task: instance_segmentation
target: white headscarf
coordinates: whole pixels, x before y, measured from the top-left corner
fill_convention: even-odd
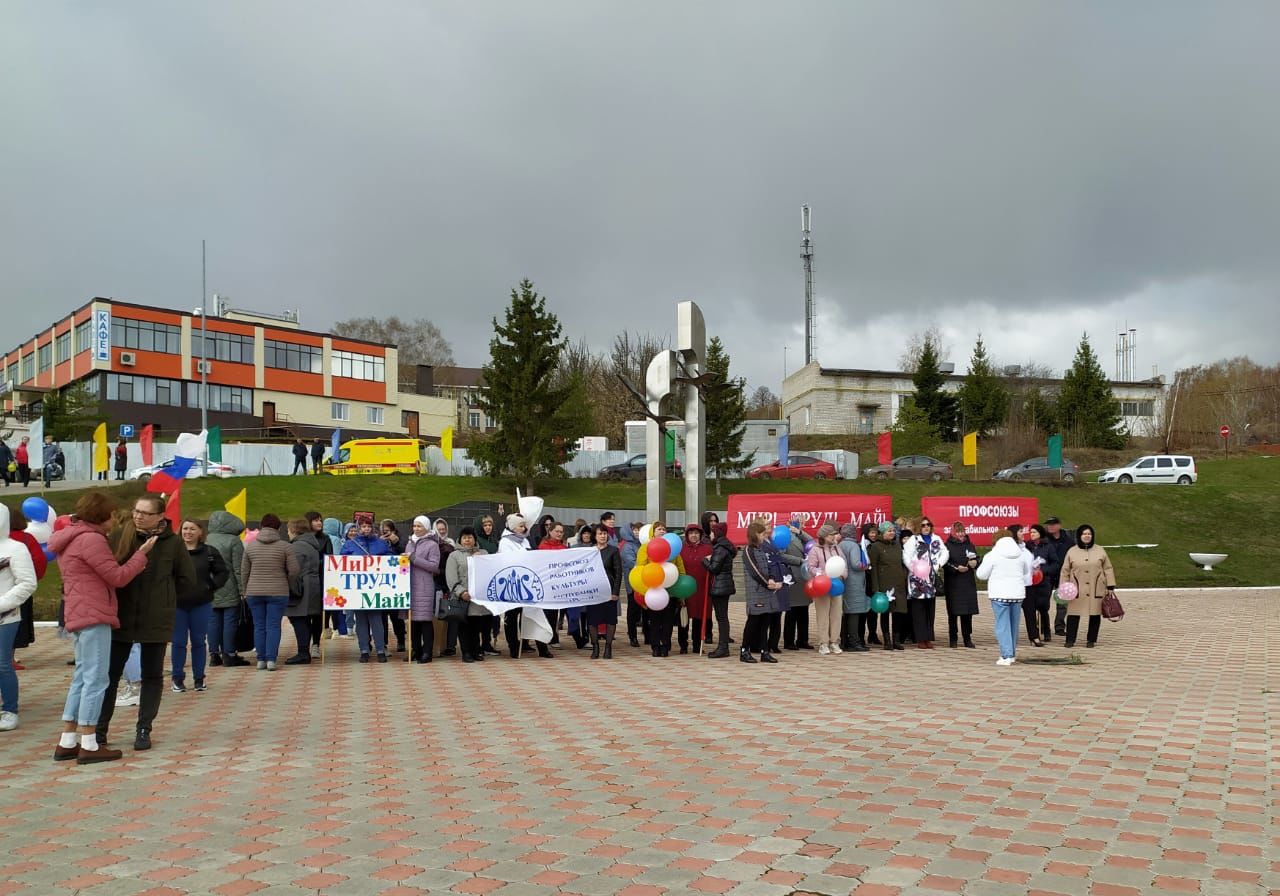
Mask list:
[[[415,525],[420,524],[426,529],[428,536],[434,532],[431,520],[424,515],[419,515],[414,518],[413,522]],[[421,538],[427,536],[419,536],[416,532],[411,535],[411,542],[415,543]]]

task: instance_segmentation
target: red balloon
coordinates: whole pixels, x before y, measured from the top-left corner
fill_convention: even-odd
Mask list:
[[[829,594],[831,589],[831,580],[826,574],[819,574],[811,580],[817,596],[825,596]]]
[[[813,598],[819,596],[815,588],[815,581],[812,579],[804,583],[803,589],[806,596]]]
[[[652,562],[657,563],[663,563],[667,561],[671,554],[671,544],[664,538],[654,538],[649,541],[646,546],[648,559]]]
[[[1036,568],[1032,574],[1032,585],[1038,585],[1044,580],[1044,573],[1040,568]]]
[[[64,514],[56,517],[53,527],[53,531],[59,531],[67,527],[71,524],[71,519],[70,515]]]

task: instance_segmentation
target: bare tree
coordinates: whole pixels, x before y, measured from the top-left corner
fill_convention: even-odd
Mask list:
[[[758,419],[774,420],[781,419],[782,413],[781,399],[766,386],[761,385],[752,392],[746,406],[746,419]]]
[[[917,369],[926,344],[932,344],[940,361],[947,361],[952,349],[950,345],[944,342],[940,329],[936,326],[930,326],[927,330],[915,332],[909,339],[898,360],[900,371],[914,374]]]
[[[434,322],[423,318],[406,321],[395,315],[382,320],[371,317],[355,318],[337,322],[333,331],[348,337],[393,345],[397,347],[399,366],[397,377],[402,386],[413,386],[416,381],[416,365],[453,366],[455,362],[451,346]]]

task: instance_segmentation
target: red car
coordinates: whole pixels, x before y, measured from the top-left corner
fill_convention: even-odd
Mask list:
[[[760,479],[836,479],[836,467],[828,462],[811,456],[799,455],[789,455],[785,466],[779,460],[753,469],[747,473],[747,478]]]

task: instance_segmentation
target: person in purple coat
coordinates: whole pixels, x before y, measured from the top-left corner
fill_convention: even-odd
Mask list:
[[[413,520],[412,531],[406,551],[410,561],[410,583],[411,661],[422,664],[431,662],[434,650],[434,621],[436,617],[437,592],[436,577],[441,573],[441,554],[439,542],[433,532],[430,519],[421,515]]]

